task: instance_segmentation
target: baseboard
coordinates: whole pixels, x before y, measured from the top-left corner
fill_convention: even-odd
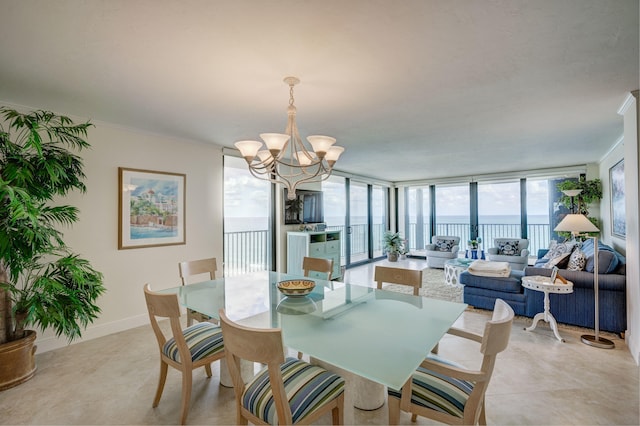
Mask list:
[[[90,326],[82,332],[82,338],[69,343],[66,338],[51,336],[40,337],[40,333],[38,333],[38,337],[35,342],[37,346],[37,354],[47,352],[56,349],[90,340],[144,325],[149,324],[149,318],[147,314],[144,314],[104,324],[94,326]]]

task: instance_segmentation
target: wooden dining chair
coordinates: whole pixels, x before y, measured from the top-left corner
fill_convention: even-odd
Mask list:
[[[330,282],[331,278],[333,269],[333,259],[321,258],[307,257],[303,257],[303,264],[302,268],[304,272],[304,277],[309,277],[309,273],[312,271],[323,273],[326,273],[326,280]]]
[[[233,383],[236,399],[236,424],[246,425],[248,421],[254,424],[310,424],[331,410],[333,425],[343,424],[344,416],[344,390],[345,382],[343,378],[320,367],[294,358],[285,358],[281,329],[260,329],[246,327],[232,322],[221,308],[219,317],[225,342],[227,363]],[[240,376],[240,360],[245,360],[265,364],[265,368],[246,384]]]
[[[384,282],[409,286],[413,288],[413,295],[419,296],[419,291],[422,286],[422,270],[415,270],[382,266],[376,265],[374,272],[374,280],[377,284],[377,289],[381,289]]]
[[[207,322],[199,322],[183,330],[180,324],[180,308],[177,294],[162,294],[151,291],[149,284],[145,284],[144,289],[145,298],[151,325],[157,339],[160,353],[160,375],[157,390],[153,402],[153,407],[157,407],[163,392],[169,365],[182,373],[182,399],[180,421],[184,425],[188,414],[192,385],[192,371],[197,368],[204,367],[208,378],[212,376],[211,363],[225,357],[221,327]],[[158,317],[170,319],[171,336],[165,335],[158,323]]]
[[[507,303],[500,299],[496,299],[492,319],[485,324],[484,332],[482,336],[463,330],[453,328],[449,329],[450,334],[480,343],[480,351],[484,356],[479,370],[470,370],[459,364],[430,353],[401,390],[388,389],[389,424],[398,424],[401,410],[412,413],[412,422],[419,415],[444,423],[454,425],[486,424],[485,403],[485,393],[492,375],[497,355],[507,348],[514,316],[514,311]]]
[[[192,278],[195,276],[204,276],[204,274],[208,274],[208,279],[214,280],[217,269],[217,265],[216,258],[208,258],[199,260],[179,262],[179,274],[183,285],[188,284],[188,278]],[[187,326],[191,326],[194,320],[201,322],[207,321],[217,323],[217,321],[211,317],[191,309],[187,309]]]

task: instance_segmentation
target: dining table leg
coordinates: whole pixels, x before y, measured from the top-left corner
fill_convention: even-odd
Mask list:
[[[228,369],[226,357],[220,360],[220,385],[231,388],[233,387],[233,383]],[[254,370],[254,363],[243,359],[240,361],[240,365],[241,375],[245,383],[252,379],[255,375]]]
[[[312,357],[310,357],[310,363],[324,368],[340,375],[344,378],[346,383],[345,396],[345,416],[347,413],[347,407],[354,407],[359,409],[368,411],[377,409],[383,406],[386,399],[386,390],[384,385],[378,383],[365,378]],[[344,424],[348,424],[346,420]]]

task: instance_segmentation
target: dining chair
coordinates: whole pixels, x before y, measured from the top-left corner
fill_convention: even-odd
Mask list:
[[[313,271],[327,274],[325,279],[330,282],[331,278],[333,269],[333,259],[324,258],[304,257],[303,260],[303,264],[302,268],[304,272],[304,277],[309,277],[309,273]]]
[[[343,378],[320,367],[294,358],[285,358],[281,329],[261,329],[246,327],[232,322],[221,308],[219,317],[224,338],[228,369],[232,378],[236,399],[236,423],[246,425],[248,421],[254,424],[310,424],[331,410],[333,425],[344,424],[344,392],[345,382]],[[246,383],[241,379],[240,366],[241,359],[267,365],[255,377]]]
[[[187,278],[200,275],[207,274],[210,280],[214,280],[217,269],[217,265],[216,258],[208,258],[199,260],[179,262],[179,274],[183,285],[187,285]],[[187,309],[187,326],[191,326],[194,320],[201,322],[210,322],[217,323],[217,321],[211,317],[191,309]]]
[[[374,272],[374,280],[377,284],[377,289],[381,289],[384,282],[409,286],[413,288],[413,295],[418,296],[420,288],[422,287],[422,270],[415,270],[382,266],[376,265]]]
[[[401,411],[411,412],[413,422],[418,415],[451,425],[476,424],[486,425],[485,402],[485,393],[493,372],[497,354],[506,349],[508,344],[514,315],[513,309],[501,299],[496,299],[492,318],[485,325],[484,332],[482,336],[461,329],[451,328],[448,333],[480,343],[480,351],[484,356],[479,370],[468,369],[457,363],[445,359],[433,353],[428,355],[401,390],[388,389],[389,424],[398,424]]]
[[[199,322],[183,330],[180,324],[180,308],[177,294],[161,294],[152,291],[149,284],[144,284],[144,291],[150,322],[158,342],[160,354],[160,375],[157,390],[153,402],[153,407],[157,407],[163,392],[169,365],[182,372],[182,400],[180,422],[184,425],[188,414],[192,385],[192,370],[204,366],[208,379],[212,376],[211,363],[224,358],[225,354],[221,328],[208,322]],[[158,322],[158,317],[170,319],[171,336],[164,333]]]

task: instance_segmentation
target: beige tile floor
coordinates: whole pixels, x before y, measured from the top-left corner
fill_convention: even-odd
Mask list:
[[[560,329],[566,343],[557,341],[547,326],[540,326],[532,333],[523,330],[530,320],[518,318],[514,323],[509,348],[499,356],[486,399],[488,423],[504,425],[558,425],[615,424],[640,425],[639,392],[639,371],[622,340],[612,335],[606,336],[615,340],[616,348],[612,350],[595,349],[579,342],[583,331],[567,328]],[[0,393],[0,424],[87,425],[173,424],[177,423],[180,404],[180,374],[174,370],[170,371],[160,405],[154,409],[151,404],[158,378],[157,344],[149,326],[145,326],[38,355],[38,372],[31,381]],[[195,373],[189,424],[235,424],[233,390],[219,386],[219,363],[214,366],[214,377],[207,380],[203,370]],[[446,335],[440,346],[440,354],[469,366],[478,366],[478,345]],[[387,404],[374,411],[353,410],[355,424],[387,424]],[[490,314],[480,311],[466,311],[455,325],[480,332]],[[372,268],[366,266],[348,271],[348,279],[353,282],[371,283]],[[411,424],[410,416],[403,413],[400,420],[402,424]],[[417,424],[435,424],[420,417]]]

